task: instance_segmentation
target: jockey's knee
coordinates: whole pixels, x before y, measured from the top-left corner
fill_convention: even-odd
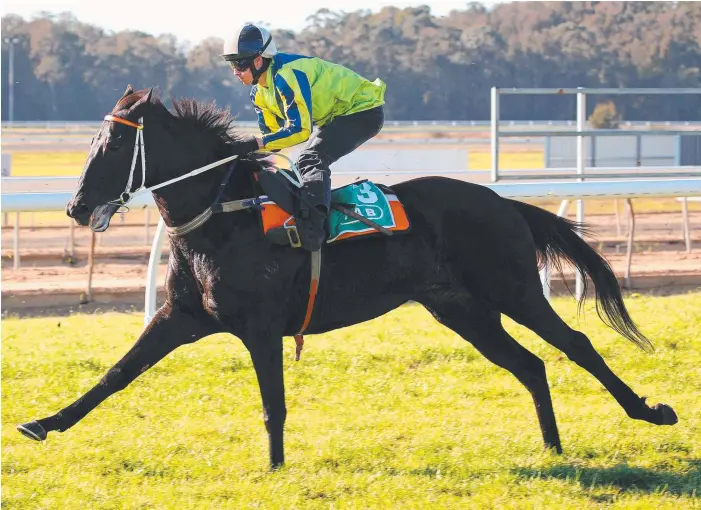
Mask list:
[[[297,165],[300,169],[307,168],[320,165],[322,163],[322,159],[321,154],[317,151],[313,149],[304,149],[299,155],[297,161]]]
[[[311,172],[315,173],[330,174],[330,168],[325,158],[317,151],[313,149],[309,149],[301,152],[297,160],[297,166],[300,172],[304,175]]]

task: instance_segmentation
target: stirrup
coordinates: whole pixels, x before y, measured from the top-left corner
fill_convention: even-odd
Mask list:
[[[291,216],[284,222],[283,225],[291,246],[294,248],[298,248],[302,247],[301,241],[299,235],[296,225],[290,225],[289,222],[295,217]]]

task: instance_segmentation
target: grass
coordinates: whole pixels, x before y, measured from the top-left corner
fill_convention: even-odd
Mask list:
[[[52,414],[85,392],[123,355],[141,330],[141,315],[118,314],[2,320],[2,509],[55,508],[218,508],[670,508],[701,508],[698,497],[701,486],[701,339],[701,293],[672,297],[628,297],[629,309],[658,348],[654,354],[645,354],[601,324],[590,306],[581,320],[575,319],[576,304],[570,299],[555,299],[554,306],[567,322],[587,333],[610,367],[640,394],[673,405],[681,420],[675,427],[659,427],[629,419],[597,381],[536,336],[507,319],[507,327],[518,340],[545,361],[565,452],[560,456],[544,452],[531,398],[512,375],[488,363],[474,348],[435,322],[424,309],[412,304],[362,325],[308,338],[301,362],[293,362],[293,339],[285,339],[288,420],[286,430],[287,466],[276,474],[267,472],[267,445],[257,384],[247,353],[237,339],[220,334],[177,350],[122,392],[111,397],[68,432],[51,434],[43,445],[19,436],[15,424]]]

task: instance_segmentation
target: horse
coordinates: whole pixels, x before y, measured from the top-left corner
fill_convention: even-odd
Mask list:
[[[492,363],[510,372],[531,392],[545,448],[563,452],[543,361],[514,340],[501,323],[502,313],[532,331],[598,379],[630,418],[658,425],[674,425],[679,419],[667,404],[649,405],[609,368],[585,334],[569,327],[552,308],[543,293],[539,270],[545,264],[569,263],[594,285],[598,317],[610,327],[645,351],[653,350],[652,343],[639,329],[626,308],[617,279],[606,259],[586,242],[587,227],[530,204],[503,198],[487,187],[450,178],[424,176],[391,186],[411,221],[411,230],[400,235],[375,235],[324,245],[314,305],[310,307],[310,275],[314,252],[269,242],[262,230],[259,208],[241,206],[226,214],[213,214],[213,196],[233,203],[254,205],[260,189],[254,176],[272,172],[261,159],[242,153],[242,134],[236,131],[230,110],[188,98],[172,99],[172,111],[149,89],[135,91],[129,85],[93,138],[81,177],[65,212],[79,224],[95,231],[107,230],[111,217],[140,190],[150,190],[171,236],[165,301],[128,352],[88,392],[52,416],[18,425],[20,433],[42,442],[50,431],[66,432],[108,397],[123,389],[176,348],[222,331],[238,337],[249,351],[262,398],[263,420],[268,434],[270,469],[284,465],[283,431],[287,413],[283,372],[283,337],[298,334],[306,321],[306,333],[319,334],[376,318],[410,301],[424,306],[436,320],[469,342]]]

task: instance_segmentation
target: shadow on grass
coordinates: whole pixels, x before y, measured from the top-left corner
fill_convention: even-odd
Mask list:
[[[667,471],[634,467],[624,464],[604,468],[575,466],[566,464],[560,464],[542,469],[530,468],[519,468],[513,471],[519,476],[525,478],[530,478],[566,480],[575,482],[584,488],[616,488],[620,493],[633,492],[655,493],[660,492],[681,496],[699,495],[701,484],[701,459],[680,459],[680,471]]]

